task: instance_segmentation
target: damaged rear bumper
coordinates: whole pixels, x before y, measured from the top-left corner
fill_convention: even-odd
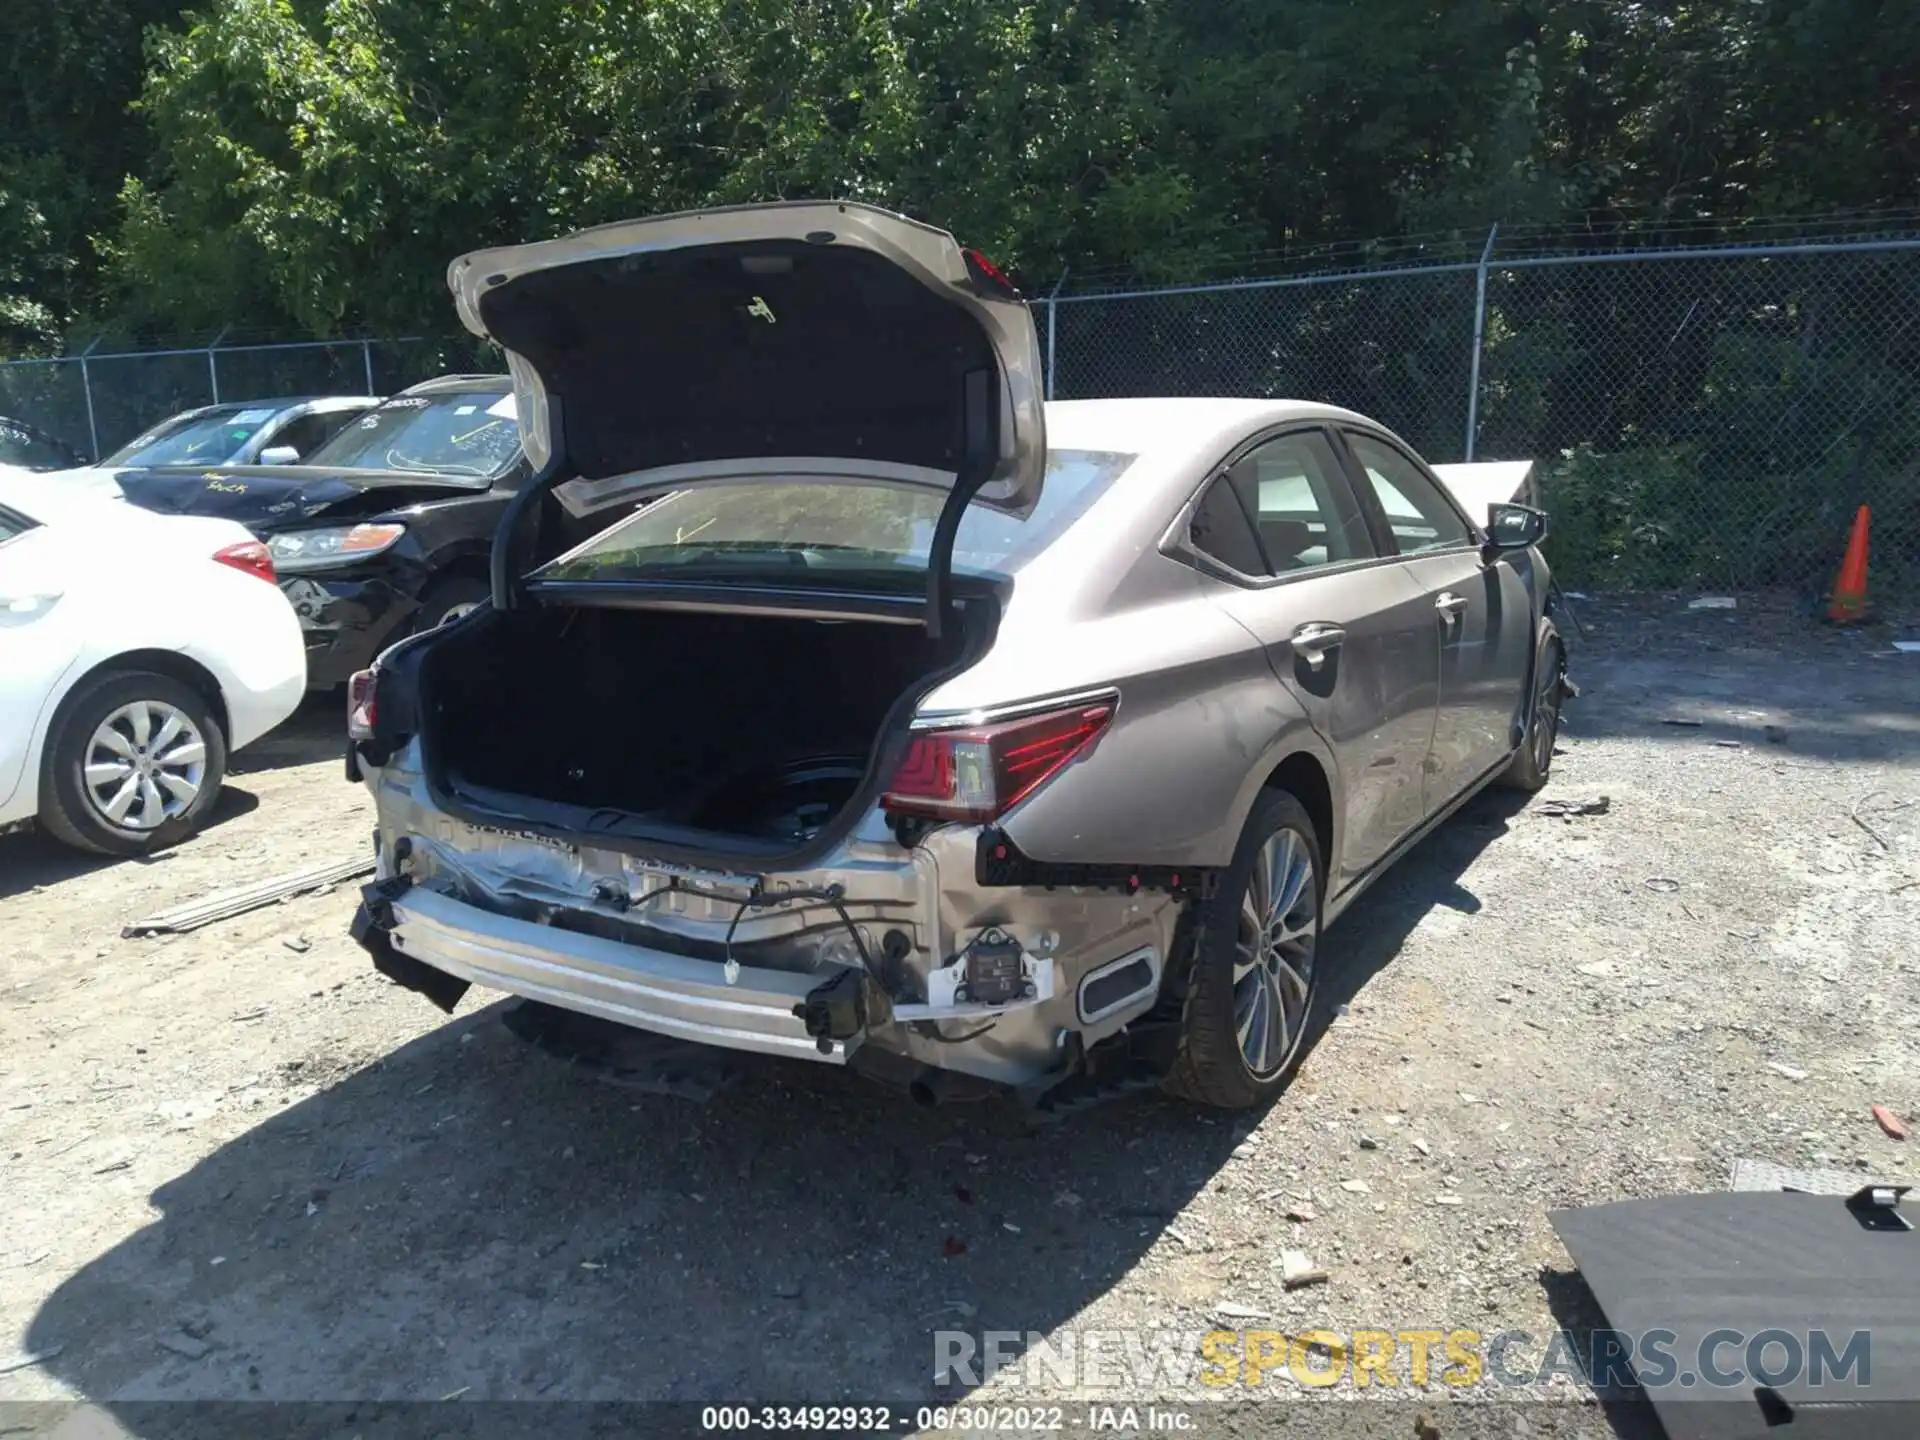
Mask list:
[[[830,1063],[844,1063],[860,1041],[810,1034],[808,1000],[823,988],[821,976],[742,966],[735,984],[727,985],[717,966],[700,960],[492,913],[429,889],[411,887],[392,899],[372,894],[355,920],[354,935],[371,953],[382,974],[450,1009],[470,983],[691,1041]]]

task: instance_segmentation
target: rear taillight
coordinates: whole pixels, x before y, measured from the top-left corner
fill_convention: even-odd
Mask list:
[[[373,669],[355,672],[348,681],[347,728],[349,738],[356,741],[373,739],[375,734],[377,674]]]
[[[1078,757],[1087,752],[1112,720],[1111,705],[1076,706],[990,725],[918,733],[880,802],[888,813],[979,823],[997,819]]]
[[[273,583],[278,581],[269,547],[259,541],[246,541],[224,547],[211,556],[216,562]]]

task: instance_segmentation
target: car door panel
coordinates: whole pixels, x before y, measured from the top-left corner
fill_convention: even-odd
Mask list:
[[[1377,528],[1404,555],[1401,568],[1419,592],[1436,649],[1438,699],[1432,742],[1425,766],[1424,811],[1434,815],[1511,753],[1533,651],[1533,608],[1528,587],[1512,564],[1501,558],[1488,563],[1479,547],[1481,537],[1418,460],[1382,436],[1351,430],[1344,433],[1356,480]]]
[[[1505,759],[1516,742],[1514,731],[1531,655],[1530,603],[1522,582],[1509,564],[1483,564],[1478,554],[1456,552],[1411,558],[1406,567],[1433,611],[1438,647],[1440,699],[1429,763],[1427,812],[1441,809],[1468,785]],[[1464,603],[1440,606],[1445,599]]]
[[[0,543],[0,610],[7,614],[0,622],[0,814],[31,813],[33,806],[19,793],[27,782],[26,767],[47,701],[79,656],[78,638],[61,605],[65,586],[46,530],[31,530]],[[0,515],[0,537],[8,536],[4,515]]]
[[[1222,586],[1214,598],[1261,643],[1276,677],[1293,696],[1334,757],[1345,799],[1338,856],[1327,856],[1334,890],[1365,872],[1423,819],[1423,771],[1434,723],[1438,686],[1438,658],[1424,596],[1398,566],[1389,564],[1305,577],[1286,585],[1250,592]],[[1314,625],[1343,631],[1337,642],[1322,650],[1310,642]]]
[[[1398,565],[1377,559],[1365,520],[1330,437],[1317,427],[1267,437],[1232,462],[1225,473],[1260,544],[1268,574],[1257,578],[1236,578],[1232,564],[1208,581],[1212,598],[1257,639],[1276,678],[1295,700],[1333,757],[1343,798],[1337,854],[1326,856],[1333,890],[1366,871],[1423,819],[1422,775],[1438,701],[1438,655],[1420,593]]]

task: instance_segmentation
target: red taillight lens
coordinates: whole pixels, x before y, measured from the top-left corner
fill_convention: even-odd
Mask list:
[[[880,803],[890,813],[980,823],[1000,817],[1091,747],[1113,718],[1111,705],[1070,707],[989,726],[927,732],[916,736]]]
[[[355,672],[348,681],[347,728],[351,740],[368,740],[375,737],[377,676],[373,669]]]
[[[1008,277],[981,252],[976,249],[965,249],[962,256],[976,280],[1003,293],[1010,298],[1017,298],[1019,292]]]
[[[224,547],[211,557],[217,562],[273,583],[278,580],[269,548],[260,541],[247,541]]]

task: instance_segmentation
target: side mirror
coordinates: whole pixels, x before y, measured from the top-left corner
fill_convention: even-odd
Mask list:
[[[260,452],[258,463],[269,466],[293,465],[300,461],[300,453],[295,447],[288,445],[268,446]]]
[[[1543,511],[1518,503],[1493,503],[1488,506],[1486,550],[1490,559],[1499,552],[1526,549],[1540,542],[1547,535],[1547,516]]]

